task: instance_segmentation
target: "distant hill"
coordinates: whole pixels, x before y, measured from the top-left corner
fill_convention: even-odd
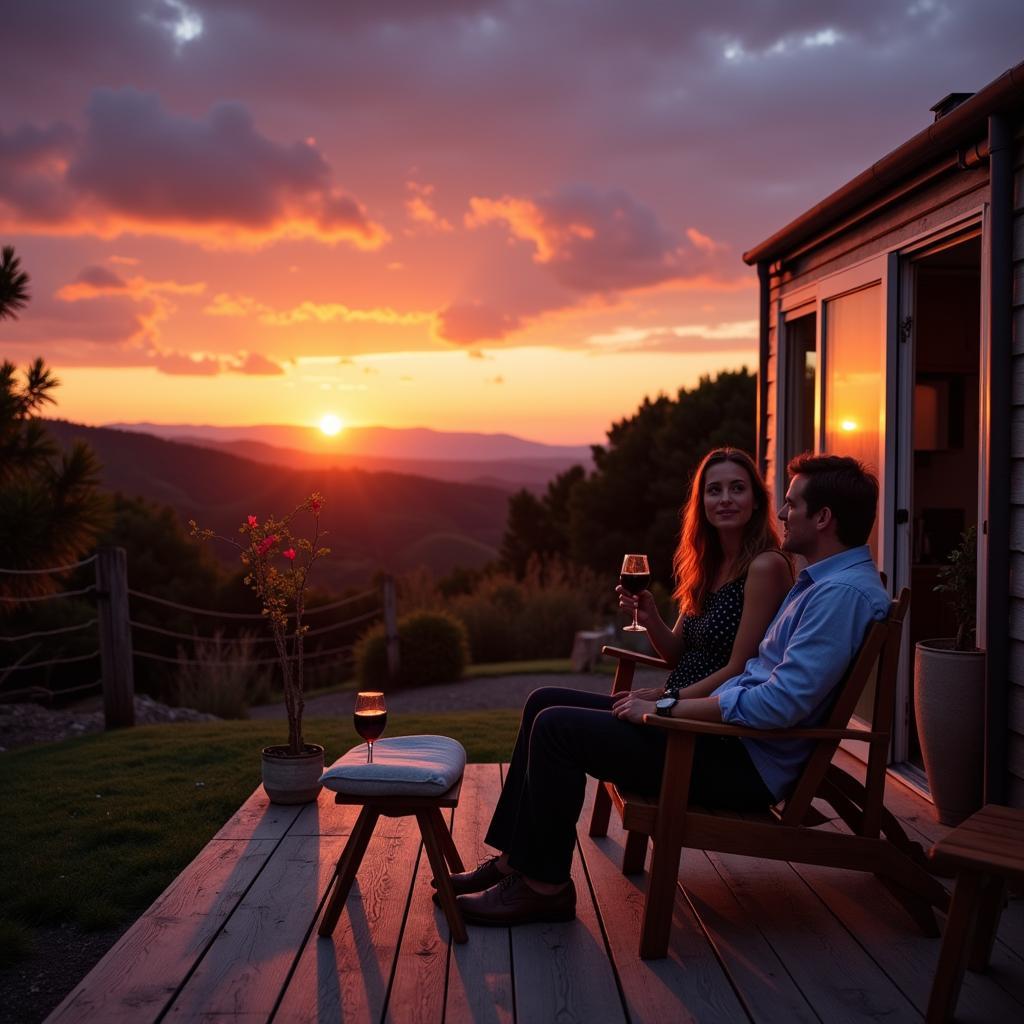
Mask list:
[[[111,429],[151,434],[171,440],[208,441],[254,441],[300,451],[334,455],[346,458],[361,456],[378,459],[425,460],[429,462],[491,462],[497,460],[529,460],[536,459],[564,461],[569,465],[590,460],[590,446],[586,444],[544,444],[508,434],[487,434],[434,430],[423,427],[405,428],[383,427],[347,427],[335,437],[330,437],[313,427],[298,427],[281,424],[269,424],[235,427],[164,423],[108,423]]]
[[[315,489],[323,493],[327,503],[323,521],[330,534],[328,542],[332,552],[318,577],[323,584],[338,586],[366,581],[378,569],[400,572],[422,564],[441,574],[457,566],[476,567],[495,557],[505,525],[508,491],[493,487],[454,483],[405,474],[334,468],[268,468],[268,464],[213,449],[110,428],[93,428],[54,419],[47,424],[61,444],[80,438],[91,444],[103,465],[103,480],[106,488],[171,505],[186,522],[191,517],[223,534],[232,535],[246,515],[284,514]]]
[[[343,468],[416,475],[454,482],[473,483],[497,487],[509,491],[524,487],[536,492],[542,492],[554,477],[574,464],[590,465],[590,457],[572,459],[556,456],[517,459],[473,460],[403,458],[307,451],[279,447],[254,440],[223,440],[198,438],[178,438],[188,443],[211,448],[272,465],[309,469]]]

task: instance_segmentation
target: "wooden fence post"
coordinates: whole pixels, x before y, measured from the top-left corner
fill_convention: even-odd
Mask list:
[[[400,667],[397,622],[397,603],[395,583],[393,576],[385,575],[382,584],[382,599],[385,629],[388,672],[389,680],[393,682],[397,679]]]
[[[134,725],[134,692],[132,650],[129,616],[126,551],[119,547],[104,547],[97,550],[96,571],[97,598],[105,721],[107,730]]]

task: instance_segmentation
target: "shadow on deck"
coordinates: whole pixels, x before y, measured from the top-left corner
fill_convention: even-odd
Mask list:
[[[916,1021],[922,1018],[938,956],[939,940],[922,936],[880,883],[859,873],[684,850],[668,959],[646,962],[636,956],[645,877],[625,878],[619,870],[624,836],[614,823],[605,840],[580,836],[573,872],[579,898],[578,919],[570,924],[491,929],[471,927],[468,945],[450,944],[446,922],[430,900],[430,873],[413,819],[381,819],[333,938],[318,940],[314,929],[356,808],[335,806],[331,793],[303,809],[269,806],[260,788],[47,1020],[51,1022],[142,1021],[475,1022],[536,1022],[819,1021]],[[966,975],[957,1020],[993,1022],[1024,1019],[1024,911],[1014,903],[1004,915],[988,975]],[[481,842],[502,781],[500,765],[469,765],[452,829],[467,866],[488,853]],[[948,831],[932,821],[928,804],[896,782],[888,782],[887,805],[926,847]],[[857,763],[840,752],[846,769]]]

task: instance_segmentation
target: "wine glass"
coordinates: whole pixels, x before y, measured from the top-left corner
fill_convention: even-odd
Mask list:
[[[353,719],[356,732],[366,741],[368,749],[367,763],[373,763],[373,743],[382,735],[387,723],[387,710],[383,692],[378,691],[366,691],[357,693],[354,708]]]
[[[636,596],[649,587],[651,577],[648,559],[645,554],[626,554],[623,560],[620,579],[622,587],[631,594]],[[646,632],[646,627],[638,623],[637,616],[638,609],[634,607],[632,623],[624,627],[624,631],[635,632]]]

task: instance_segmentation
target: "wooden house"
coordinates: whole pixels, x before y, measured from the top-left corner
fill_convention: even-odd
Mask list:
[[[948,611],[933,590],[936,572],[965,529],[978,526],[977,644],[987,652],[984,692],[984,775],[986,800],[1024,807],[1024,67],[1021,62],[975,94],[954,93],[935,105],[933,123],[743,256],[758,272],[760,291],[758,457],[777,497],[784,492],[786,462],[806,450],[856,455],[877,469],[881,487],[880,516],[870,544],[893,587],[911,586],[913,594],[906,658],[901,677],[892,769],[922,788],[912,702],[912,640],[952,633]]]

